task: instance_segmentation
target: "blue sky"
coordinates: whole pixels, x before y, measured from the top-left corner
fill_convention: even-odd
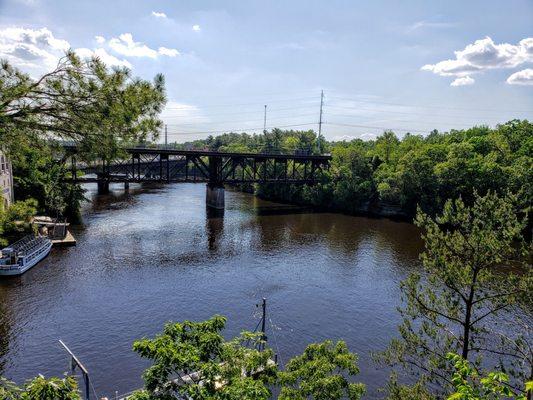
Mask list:
[[[159,72],[165,74],[169,101],[163,116],[172,140],[183,141],[231,130],[262,131],[264,106],[268,104],[267,127],[317,128],[321,89],[325,92],[323,132],[328,139],[372,138],[388,127],[401,135],[407,131],[424,134],[433,129],[445,130],[480,124],[494,125],[512,118],[533,118],[533,1],[245,1],[146,1],[0,0],[0,55],[35,76],[50,67],[66,48],[72,48],[85,57],[97,54],[107,63],[131,67],[135,75],[148,78]]]

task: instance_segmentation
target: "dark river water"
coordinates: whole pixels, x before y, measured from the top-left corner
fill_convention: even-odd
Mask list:
[[[251,195],[233,191],[226,191],[226,210],[223,218],[208,218],[205,205],[205,186],[201,184],[177,184],[163,187],[133,188],[127,196],[118,186],[111,196],[94,196],[84,211],[84,226],[74,229],[78,242],[76,247],[53,250],[48,258],[21,277],[0,280],[0,374],[19,383],[37,374],[60,375],[69,368],[69,359],[57,340],[62,339],[88,368],[96,393],[100,396],[128,392],[142,385],[141,374],[147,364],[130,350],[134,339],[159,333],[166,321],[203,320],[217,313],[229,317],[226,334],[229,338],[244,329],[253,330],[260,317],[255,306],[262,297],[267,297],[269,342],[283,362],[302,351],[307,344],[328,338],[345,340],[351,350],[359,354],[361,371],[358,380],[367,383],[370,398],[375,398],[390,372],[377,367],[370,357],[371,352],[383,349],[395,334],[398,321],[399,283],[410,271],[419,267],[418,256],[422,246],[417,229],[413,225],[382,219],[371,219],[334,214],[305,212],[293,207],[260,200]]]

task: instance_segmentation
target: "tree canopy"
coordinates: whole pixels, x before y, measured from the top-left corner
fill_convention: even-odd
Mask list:
[[[127,68],[109,68],[97,58],[82,60],[72,52],[68,52],[60,61],[55,69],[34,80],[5,61],[0,62],[0,139],[9,154],[12,146],[20,137],[27,136],[43,139],[61,139],[75,141],[81,145],[87,155],[106,159],[115,155],[120,142],[145,139],[149,134],[156,134],[161,125],[158,115],[165,103],[164,80],[163,75],[157,75],[153,83],[133,77]]]
[[[323,148],[333,156],[330,170],[321,173],[315,186],[282,185],[262,184],[256,185],[256,193],[263,197],[306,205],[313,205],[348,213],[373,213],[413,218],[419,205],[424,212],[434,215],[443,209],[446,200],[461,197],[466,204],[472,204],[475,192],[483,195],[490,190],[504,196],[509,191],[518,196],[520,210],[527,211],[533,200],[533,124],[526,120],[513,120],[492,128],[483,126],[441,133],[434,130],[426,136],[407,134],[400,139],[391,131],[385,132],[374,140],[354,139],[350,141],[325,142]],[[231,133],[179,145],[178,147],[208,148],[212,150],[257,152],[266,151],[294,153],[300,151],[318,152],[317,135],[312,131],[283,131],[278,129],[259,135],[251,135],[244,133]]]

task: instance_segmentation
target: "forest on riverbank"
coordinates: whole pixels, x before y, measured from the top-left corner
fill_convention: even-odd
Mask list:
[[[512,120],[492,128],[481,126],[447,132],[431,131],[427,136],[407,134],[400,138],[393,131],[386,131],[374,140],[354,139],[350,141],[327,142],[322,137],[320,142],[313,131],[274,130],[258,135],[231,133],[179,145],[184,148],[206,148],[217,151],[266,152],[292,153],[296,152],[329,153],[333,156],[330,170],[320,173],[316,186],[267,184],[256,185],[255,193],[262,197],[279,201],[314,206],[351,214],[360,213],[413,218],[418,205],[423,211],[433,214],[441,210],[447,199],[463,198],[469,204],[475,192],[485,193],[490,190],[500,194],[508,192],[517,194],[521,203],[519,207],[524,211],[531,203],[533,192],[533,124],[526,120]]]

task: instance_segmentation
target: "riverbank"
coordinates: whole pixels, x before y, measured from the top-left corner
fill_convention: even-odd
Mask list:
[[[387,218],[398,221],[408,222],[412,223],[413,216],[404,211],[400,206],[389,203],[376,201],[372,202],[366,202],[362,205],[354,208],[350,211],[335,207],[322,206],[312,205],[305,202],[300,202],[276,196],[271,196],[264,194],[253,194],[264,200],[289,204],[296,206],[309,208],[319,212],[329,212],[338,213],[343,215],[363,217],[374,218]]]
[[[249,184],[247,185],[233,185],[232,187],[236,190],[253,195],[265,201],[277,202],[290,205],[317,212],[325,212],[338,213],[343,215],[352,216],[374,218],[388,218],[397,221],[407,222],[411,223],[414,216],[403,210],[401,206],[386,202],[377,200],[364,202],[362,205],[354,207],[350,210],[343,209],[339,207],[334,207],[322,205],[314,205],[304,201],[299,201],[287,196],[279,196],[276,192],[262,191],[257,189],[254,185]]]

